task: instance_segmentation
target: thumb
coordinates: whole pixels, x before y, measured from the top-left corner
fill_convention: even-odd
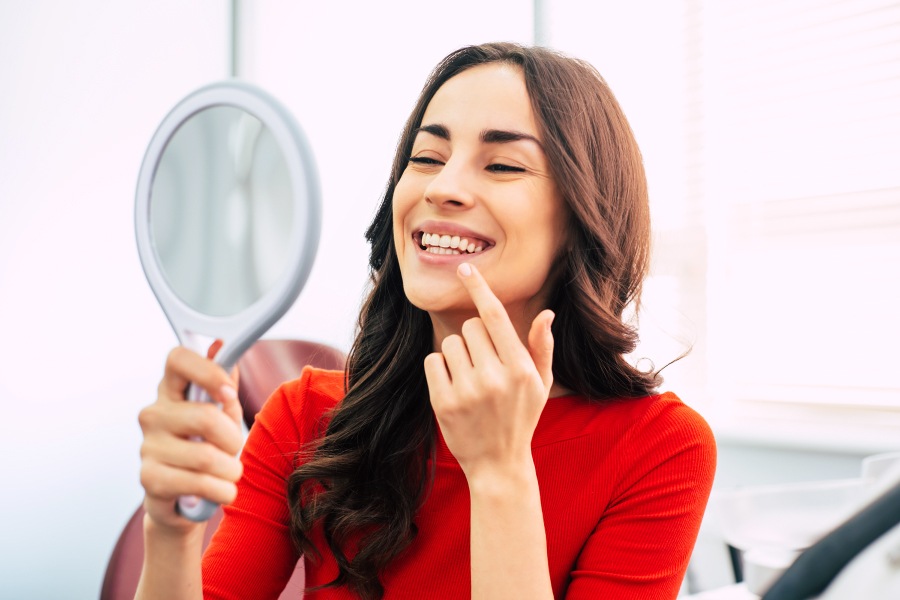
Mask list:
[[[555,314],[550,310],[543,310],[534,320],[529,332],[528,339],[529,351],[536,368],[544,384],[545,389],[548,393],[553,382],[552,365],[554,342],[551,327]]]

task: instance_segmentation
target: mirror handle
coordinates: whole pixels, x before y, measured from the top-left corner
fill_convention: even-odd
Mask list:
[[[218,508],[217,504],[206,499],[191,495],[179,496],[176,505],[176,512],[180,515],[191,521],[198,522],[204,522],[211,518]],[[202,387],[190,383],[187,391],[186,400],[193,402],[203,402],[215,404],[221,408],[221,405],[215,402],[206,392]],[[196,441],[202,439],[193,435],[191,439]]]

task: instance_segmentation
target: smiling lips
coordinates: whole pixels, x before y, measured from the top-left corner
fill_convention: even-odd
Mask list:
[[[419,241],[419,246],[427,252],[434,254],[445,254],[459,255],[464,253],[471,254],[482,252],[488,245],[486,241],[475,238],[468,238],[455,235],[422,232]]]

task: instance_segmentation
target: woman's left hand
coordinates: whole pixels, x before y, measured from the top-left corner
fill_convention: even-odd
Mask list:
[[[532,322],[528,336],[528,348],[523,344],[503,305],[474,266],[464,262],[458,270],[459,277],[472,298],[480,316],[465,321],[460,335],[451,335],[443,340],[441,350],[427,356],[424,364],[431,402],[447,446],[458,461],[471,485],[475,478],[489,477],[533,467],[531,441],[540,416],[548,398],[553,380],[552,372],[553,338],[550,328],[554,315],[551,310],[543,310]]]

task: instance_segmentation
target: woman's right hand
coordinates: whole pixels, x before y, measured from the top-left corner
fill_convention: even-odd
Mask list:
[[[176,347],[168,355],[156,402],[140,411],[139,421],[144,437],[141,449],[141,483],[145,490],[144,509],[154,525],[172,533],[187,534],[201,526],[178,515],[175,509],[176,498],[183,495],[195,495],[219,504],[229,504],[236,497],[236,483],[242,474],[242,464],[236,456],[242,446],[242,410],[237,397],[237,370],[230,375],[213,362],[183,347]],[[205,389],[212,399],[221,404],[221,410],[213,403],[185,402],[185,393],[189,384],[198,385]]]

